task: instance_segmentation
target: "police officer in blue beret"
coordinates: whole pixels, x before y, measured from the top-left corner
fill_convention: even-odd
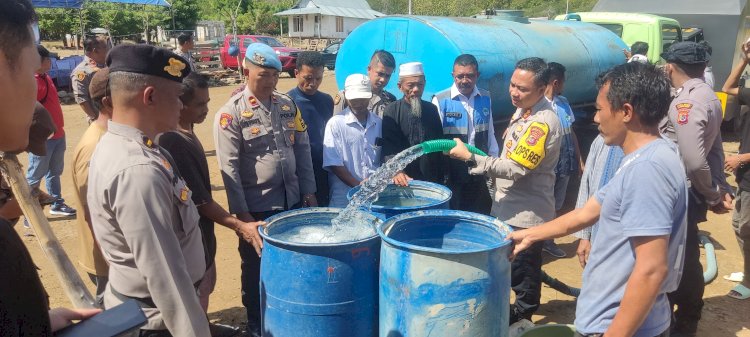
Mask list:
[[[227,195],[229,210],[241,220],[247,222],[260,221],[280,212],[299,207],[317,206],[316,191],[307,127],[298,108],[290,97],[275,90],[282,65],[274,50],[265,44],[255,43],[247,47],[242,66],[248,71],[245,89],[232,97],[215,115],[214,134],[217,155]],[[242,261],[242,302],[248,312],[248,333],[260,335],[260,321],[259,276],[260,258],[251,245],[240,238],[239,249]]]

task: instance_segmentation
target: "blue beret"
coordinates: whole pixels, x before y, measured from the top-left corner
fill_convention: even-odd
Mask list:
[[[283,69],[280,61],[275,51],[269,46],[265,44],[261,43],[252,43],[247,47],[245,55],[245,59],[254,64],[258,66],[269,68],[273,68],[279,71]]]
[[[190,68],[186,60],[169,50],[164,48],[159,48],[145,44],[122,44],[115,47],[108,53],[105,64],[109,67],[110,73],[119,72],[128,72],[155,76],[168,79],[173,81],[180,82],[190,73]]]

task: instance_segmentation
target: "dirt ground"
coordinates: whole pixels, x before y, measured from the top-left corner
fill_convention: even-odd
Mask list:
[[[724,296],[735,284],[722,279],[722,275],[741,270],[741,255],[731,227],[731,216],[710,214],[707,222],[701,225],[702,230],[709,233],[715,245],[719,271],[718,278],[705,288],[703,318],[700,323],[698,337],[722,337],[737,336],[750,337],[750,300],[739,301]],[[240,297],[240,259],[237,250],[237,236],[231,231],[217,225],[216,233],[219,244],[216,260],[218,272],[218,284],[210,300],[209,315],[213,321],[240,326],[246,320]],[[209,119],[196,127],[197,134],[202,141],[208,157],[214,198],[222,205],[227,205],[222,182],[217,165],[211,129],[213,115],[227,100],[235,87],[217,87],[210,90],[211,99]],[[534,319],[536,324],[559,323],[573,323],[575,304],[574,298],[562,294],[545,286],[542,295],[542,305]],[[552,276],[572,286],[580,287],[582,270],[575,257],[576,243],[572,236],[556,240],[569,257],[561,259],[554,259],[545,254],[544,270]],[[66,170],[62,181],[63,197],[72,202],[72,185],[69,168],[73,150],[87,126],[83,113],[77,105],[67,105],[63,107],[67,139]],[[71,305],[64,293],[49,261],[43,254],[35,236],[24,236],[24,240],[40,270],[39,274],[48,293],[53,307]],[[78,250],[77,232],[74,218],[53,217],[48,218],[57,236],[71,259],[77,265]],[[333,73],[327,71],[321,90],[332,95],[337,91]],[[296,82],[283,74],[277,87],[280,91],[285,92],[294,87]],[[737,142],[727,142],[724,146],[728,154],[737,150]],[[79,270],[84,281],[94,290],[85,274]],[[26,231],[18,224],[17,229],[21,235]],[[21,157],[21,163],[27,163],[26,157]]]

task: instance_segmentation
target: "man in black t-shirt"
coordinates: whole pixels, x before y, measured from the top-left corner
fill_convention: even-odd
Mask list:
[[[216,237],[214,231],[214,222],[233,230],[242,238],[254,247],[259,256],[262,242],[257,229],[263,222],[244,222],[232,216],[212,198],[209,171],[206,157],[202,144],[193,131],[193,125],[201,123],[205,120],[208,112],[209,93],[207,79],[203,76],[196,73],[190,73],[183,81],[183,93],[180,98],[183,103],[183,108],[180,112],[180,118],[177,130],[165,133],[157,138],[157,143],[169,152],[174,160],[177,170],[181,175],[192,192],[192,199],[197,208],[200,215],[199,225],[203,239],[207,270],[198,287],[199,300],[204,310],[208,309],[209,295],[214,289],[216,282],[216,268],[214,263],[217,247]],[[217,329],[212,326],[212,330]]]
[[[738,155],[728,156],[725,161],[725,169],[734,172],[738,186],[735,209],[732,220],[732,224],[744,259],[744,279],[729,292],[728,296],[736,299],[747,300],[750,296],[750,252],[750,113],[739,115],[741,138]],[[734,67],[722,89],[726,94],[736,95],[740,104],[745,105],[750,105],[750,89],[740,84],[740,77],[750,61],[750,43],[746,43],[741,46],[742,51],[740,63]]]

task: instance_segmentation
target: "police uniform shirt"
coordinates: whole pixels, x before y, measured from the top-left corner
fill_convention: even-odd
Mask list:
[[[89,84],[96,71],[106,66],[98,64],[92,59],[87,56],[85,56],[82,62],[78,64],[71,74],[72,85],[75,102],[79,104],[90,101]]]
[[[247,86],[243,91],[233,97],[215,114],[214,129],[214,137],[217,155],[227,195],[230,212],[236,214],[247,212],[260,212],[289,209],[299,203],[302,195],[315,193],[316,187],[312,165],[310,145],[306,125],[299,110],[290,97],[278,92],[273,93],[270,108],[264,107]]]
[[[475,98],[477,96],[485,96],[489,97],[489,92],[485,90],[480,90],[475,86],[471,94],[467,97],[461,93],[454,83],[449,90],[451,99],[455,99],[458,98],[463,106],[468,115],[468,130],[466,135],[468,144],[475,145],[475,138],[476,132],[474,124],[474,115],[476,112],[474,108]],[[488,150],[487,154],[490,156],[497,157],[499,153],[499,146],[496,139],[491,110],[489,111],[488,134]],[[442,122],[444,122],[444,111],[441,111],[437,96],[433,96],[432,102],[437,108]]]
[[[714,205],[721,201],[722,195],[722,188],[726,193],[731,191],[723,172],[724,158],[720,128],[723,116],[719,99],[710,87],[701,78],[693,78],[684,83],[681,90],[671,103],[667,117],[660,124],[661,132],[677,143],[686,171],[690,184],[710,205]]]
[[[205,257],[201,233],[198,224],[199,214],[191,198],[191,193],[168,157],[167,153],[137,129],[110,121],[107,132],[101,139],[91,159],[88,193],[87,197],[95,236],[109,264],[109,285],[104,295],[105,306],[109,308],[123,302],[122,295],[133,298],[150,299],[157,308],[143,308],[149,322],[141,329],[158,330],[168,329],[173,336],[210,336],[205,313],[199,303],[194,284],[200,281],[206,270]]]
[[[554,195],[555,169],[559,157],[561,129],[559,120],[548,99],[542,98],[529,110],[517,109],[510,122],[503,143],[503,147],[500,158],[476,156],[476,167],[471,169],[470,174],[484,174],[495,179],[496,188],[491,213],[492,215],[514,227],[528,228],[553,219],[555,215]]]
[[[394,95],[383,89],[380,94],[373,93],[368,106],[368,110],[374,112],[379,117],[383,117],[386,106],[397,100]],[[333,114],[335,115],[342,114],[348,107],[348,102],[345,97],[343,89],[336,94],[334,98],[334,107]]]

